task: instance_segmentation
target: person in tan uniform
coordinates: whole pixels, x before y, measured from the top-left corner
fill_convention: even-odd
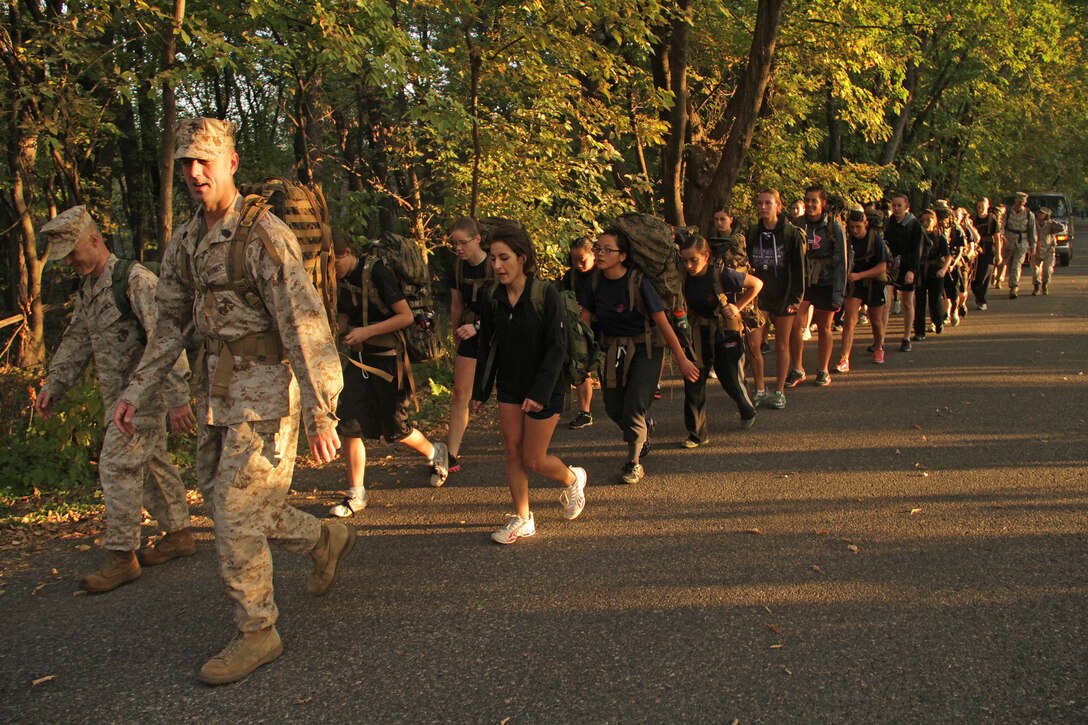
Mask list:
[[[1007,212],[1002,227],[1004,243],[1004,259],[1010,299],[1017,299],[1022,266],[1029,251],[1036,246],[1036,228],[1034,215],[1026,205],[1029,195],[1023,192],[1017,192],[1014,204]]]
[[[1049,294],[1049,284],[1052,277],[1056,259],[1056,251],[1057,243],[1055,235],[1063,231],[1065,227],[1052,219],[1052,211],[1047,207],[1041,207],[1036,216],[1036,242],[1030,250],[1030,258],[1033,271],[1033,296],[1041,294],[1045,296]]]
[[[99,463],[100,478],[107,515],[104,558],[100,566],[81,580],[80,588],[93,593],[107,592],[141,576],[141,568],[195,553],[184,486],[166,450],[165,407],[175,430],[191,430],[196,422],[189,403],[188,364],[184,354],[175,357],[165,385],[157,388],[133,424],[139,434],[130,438],[121,435],[108,415],[104,421],[105,432]],[[84,206],[77,206],[60,214],[41,228],[49,242],[48,260],[62,261],[83,278],[71,319],[49,364],[46,380],[34,403],[38,413],[49,419],[55,404],[70,390],[93,360],[106,411],[112,412],[157,323],[155,296],[157,277],[141,264],[124,265],[106,246],[98,228]],[[139,551],[141,511],[144,506],[167,534],[153,546]]]
[[[179,123],[175,149],[188,190],[200,209],[173,237],[164,254],[157,297],[161,322],[115,412],[115,424],[131,436],[133,415],[144,408],[174,358],[196,329],[205,341],[194,375],[200,421],[196,458],[198,484],[213,520],[221,573],[233,603],[238,634],[225,649],[204,664],[197,677],[208,685],[235,682],[282,654],[282,642],[274,626],[279,613],[274,601],[270,539],[297,553],[309,553],[314,563],[307,587],[312,595],[323,596],[336,579],[339,565],[357,541],[355,527],[337,522],[323,527],[316,518],[286,504],[296,456],[300,415],[313,457],[321,464],[334,459],[340,446],[334,410],[344,381],[324,306],[305,269],[297,240],[288,226],[268,212],[254,222],[232,178],[239,166],[232,123],[213,119],[186,119]],[[240,266],[242,283],[227,272]]]

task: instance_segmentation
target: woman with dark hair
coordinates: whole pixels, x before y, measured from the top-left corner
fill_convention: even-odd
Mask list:
[[[884,317],[880,309],[885,303],[885,283],[881,281],[891,257],[877,223],[870,229],[870,220],[865,211],[859,208],[850,211],[847,218],[847,236],[851,251],[852,266],[848,275],[844,310],[840,360],[835,368],[838,373],[850,372],[850,359],[855,330],[862,305],[867,305],[869,309],[868,317],[874,338],[872,363],[879,364],[885,363],[884,338]]]
[[[559,282],[560,289],[572,291],[577,296],[580,288],[590,284],[596,262],[593,250],[593,239],[589,237],[580,237],[571,242],[569,249],[570,267]],[[579,405],[579,414],[569,422],[568,427],[576,430],[591,426],[593,422],[591,407],[593,392],[593,379],[588,376],[576,388]]]
[[[700,375],[696,381],[685,380],[684,418],[689,437],[680,444],[685,448],[695,448],[708,442],[706,407],[706,387],[709,370],[714,369],[723,388],[736,404],[741,417],[741,428],[749,428],[755,422],[756,410],[746,387],[744,369],[745,362],[742,311],[753,303],[762,288],[762,281],[744,271],[725,267],[720,261],[711,262],[710,246],[702,236],[693,235],[680,243],[680,253],[686,269],[685,296]]]
[[[350,489],[342,502],[331,509],[330,514],[337,517],[349,517],[366,507],[367,499],[364,484],[366,457],[364,439],[380,439],[401,443],[425,457],[430,465],[432,486],[442,486],[448,474],[448,450],[444,443],[431,443],[422,433],[408,424],[408,404],[411,397],[410,375],[402,330],[415,321],[396,276],[379,260],[361,261],[345,237],[334,238],[335,266],[339,290],[338,316],[349,363],[344,370],[344,388],[337,407],[338,429],[346,454]]]
[[[529,504],[528,473],[533,472],[564,484],[560,500],[564,519],[577,519],[584,507],[587,476],[584,468],[568,467],[557,457],[547,452],[569,384],[563,371],[567,353],[563,311],[556,287],[534,277],[537,269],[534,249],[524,228],[513,226],[499,226],[490,233],[488,257],[498,283],[482,307],[479,359],[483,363],[476,368],[472,400],[477,411],[496,388],[505,455],[505,472],[515,511],[492,536],[494,542],[507,545],[536,533],[535,519]]]
[[[481,229],[475,220],[469,217],[461,217],[455,221],[450,231],[449,241],[457,257],[446,278],[447,285],[451,292],[451,322],[457,349],[454,365],[453,391],[449,414],[448,446],[450,459],[449,469],[452,474],[460,470],[459,452],[469,421],[469,406],[477,360],[481,311],[488,288],[494,280],[487,262],[487,255],[481,245]]]
[[[641,480],[645,472],[640,460],[649,452],[647,413],[662,371],[664,347],[669,347],[678,363],[682,377],[693,382],[699,378],[699,368],[688,359],[667,317],[659,296],[651,280],[629,263],[630,241],[620,228],[610,227],[600,234],[595,249],[598,270],[591,285],[581,291],[579,299],[585,321],[594,325],[605,360],[601,381],[606,411],[611,419],[619,426],[628,445],[628,459],[621,473],[622,482],[632,484]]]

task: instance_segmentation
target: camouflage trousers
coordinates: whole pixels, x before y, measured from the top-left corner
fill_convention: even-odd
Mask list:
[[[107,526],[104,548],[110,550],[133,551],[140,547],[141,514],[144,507],[166,533],[189,527],[189,513],[184,486],[167,453],[165,415],[162,410],[155,414],[139,415],[134,422],[137,434],[129,438],[120,433],[111,421],[107,422],[100,458],[99,472],[107,516]]]
[[[1022,268],[1028,251],[1026,241],[1018,244],[1006,244],[1005,249],[1005,263],[1007,271],[1006,277],[1008,286],[1011,290],[1018,288],[1021,276]]]
[[[316,518],[286,504],[295,463],[299,421],[297,415],[276,420],[245,422],[228,426],[201,426],[196,456],[198,482],[213,521],[221,575],[234,605],[234,617],[239,630],[249,632],[275,624],[278,614],[273,595],[273,564],[268,541],[273,541],[294,552],[309,553],[317,545],[322,525]]]
[[[1035,287],[1044,286],[1048,285],[1052,277],[1056,259],[1056,253],[1054,248],[1040,248],[1032,255],[1031,262],[1033,270],[1033,283]]]

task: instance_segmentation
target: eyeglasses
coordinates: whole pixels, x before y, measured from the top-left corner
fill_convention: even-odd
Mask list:
[[[459,240],[450,242],[451,246],[455,248],[461,248],[466,247],[471,244],[474,240]]]
[[[615,254],[621,251],[618,249],[605,248],[598,245],[593,245],[592,250],[595,254],[599,255],[604,254]]]

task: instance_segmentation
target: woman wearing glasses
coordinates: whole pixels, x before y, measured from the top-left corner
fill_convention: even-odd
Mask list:
[[[498,544],[509,544],[536,533],[535,519],[529,504],[528,476],[530,471],[559,482],[565,487],[559,499],[564,519],[577,519],[585,505],[584,491],[587,478],[585,469],[568,467],[548,450],[569,384],[563,370],[567,355],[563,308],[555,286],[534,277],[537,268],[533,246],[523,227],[506,225],[494,228],[489,235],[489,260],[498,284],[488,293],[482,306],[479,358],[472,397],[474,409],[479,409],[495,387],[497,393],[500,428],[504,441],[506,478],[516,512],[491,537]]]
[[[481,230],[476,221],[469,217],[461,217],[454,222],[449,235],[449,241],[456,255],[456,259],[447,276],[446,283],[451,292],[451,321],[457,349],[454,367],[453,393],[449,414],[448,448],[449,452],[449,473],[460,471],[459,451],[469,420],[469,405],[478,353],[478,333],[482,308],[489,287],[493,282],[493,276],[481,243]]]
[[[578,293],[584,319],[591,324],[595,318],[595,332],[605,353],[605,364],[601,378],[606,413],[620,428],[628,448],[628,460],[621,471],[621,482],[631,484],[639,482],[645,475],[641,460],[649,451],[647,413],[662,371],[664,348],[647,341],[647,330],[651,325],[656,328],[676,359],[683,378],[692,382],[699,380],[699,369],[686,356],[673,330],[653,283],[638,270],[627,265],[631,244],[621,229],[611,226],[601,234],[594,248],[597,270],[591,285],[585,286]]]

